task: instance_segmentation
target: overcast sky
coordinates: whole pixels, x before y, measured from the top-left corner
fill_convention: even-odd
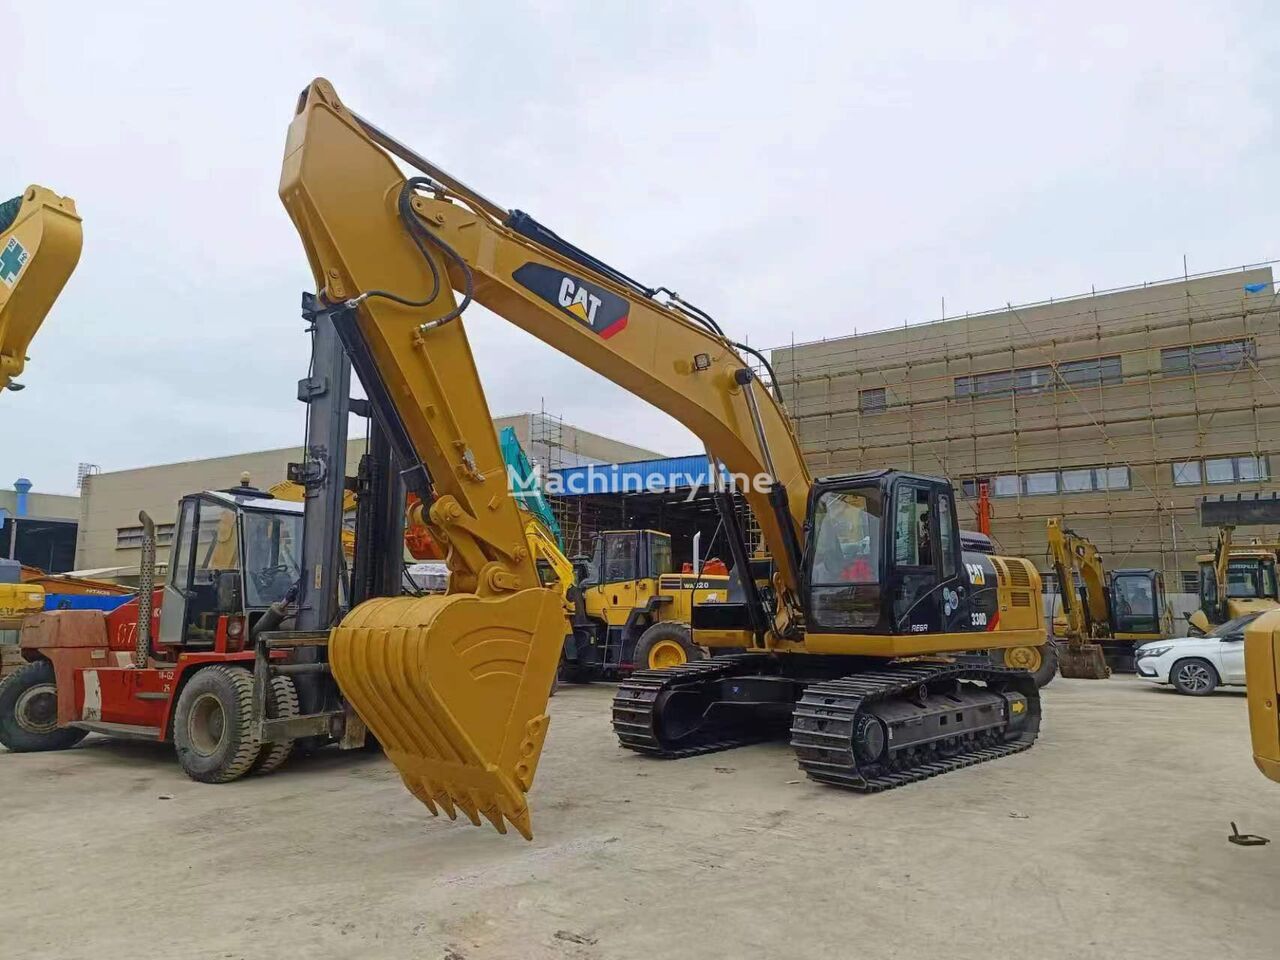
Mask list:
[[[0,200],[36,181],[75,198],[84,220],[85,248],[77,271],[31,347],[24,392],[0,394],[0,487],[25,474],[44,492],[71,492],[80,460],[109,470],[300,443],[304,409],[293,397],[308,360],[297,301],[311,280],[301,245],[276,195],[284,135],[299,91],[316,75],[328,76],[346,103],[501,204],[527,210],[571,240],[650,285],[666,284],[714,314],[728,331],[761,347],[937,318],[943,296],[950,314],[1180,274],[1184,253],[1193,272],[1280,257],[1275,177],[1280,161],[1274,117],[1280,89],[1280,13],[1267,3],[993,4],[777,3],[365,3],[70,4],[3,1],[4,116]],[[672,455],[700,449],[676,423],[477,307],[466,318],[494,415],[545,408],[572,423]]]

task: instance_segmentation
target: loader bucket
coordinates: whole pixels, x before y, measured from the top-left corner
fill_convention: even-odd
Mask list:
[[[1077,646],[1066,645],[1058,650],[1060,674],[1065,678],[1094,679],[1108,679],[1112,672],[1106,663],[1102,647],[1097,644],[1081,644]]]
[[[509,821],[527,839],[531,839],[531,820],[524,795],[531,787],[548,726],[546,707],[566,632],[562,600],[550,590],[531,588],[506,596],[485,598],[463,593],[442,596],[378,598],[359,605],[332,631],[329,648],[332,671],[343,694],[379,740],[410,791],[436,815],[441,808],[454,820],[459,809],[477,826],[482,816],[503,834]]]

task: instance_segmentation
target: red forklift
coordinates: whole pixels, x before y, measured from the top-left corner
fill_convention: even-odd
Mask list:
[[[0,687],[0,742],[14,752],[68,748],[92,732],[122,738],[173,742],[182,769],[195,780],[226,783],[252,771],[268,773],[285,762],[299,737],[334,737],[350,720],[321,661],[305,654],[326,643],[328,637],[278,631],[296,616],[292,611],[300,570],[303,505],[275,499],[245,484],[239,488],[188,495],[181,500],[167,583],[154,587],[154,531],[143,513],[144,546],[139,597],[109,613],[92,610],[55,611],[31,616],[23,624],[19,645],[27,663]],[[306,690],[312,710],[302,714],[299,688]]]
[[[384,424],[370,423],[370,445],[354,477],[345,476],[348,415],[370,415],[367,401],[349,398],[351,362],[331,322],[304,310],[312,336],[312,373],[298,384],[298,398],[310,406],[304,461],[289,465],[289,479],[304,486],[304,502],[285,501],[250,486],[246,475],[240,487],[183,496],[165,584],[154,584],[155,540],[151,518],[141,513],[144,535],[138,598],[112,611],[58,609],[24,619],[18,643],[25,664],[0,682],[0,743],[13,752],[58,750],[73,747],[89,734],[172,743],[183,770],[196,781],[222,783],[279,768],[297,745],[359,747],[365,743],[366,728],[342,696],[326,662],[329,629],[349,606],[370,597],[399,594],[403,581],[404,485]],[[349,568],[342,552],[343,502],[348,488],[357,494],[355,556]]]

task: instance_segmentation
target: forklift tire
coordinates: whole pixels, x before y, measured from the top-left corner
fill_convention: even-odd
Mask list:
[[[703,651],[692,643],[690,631],[686,625],[673,622],[660,622],[647,628],[637,641],[633,655],[634,669],[638,670],[666,668],[705,659]]]
[[[272,677],[270,691],[271,699],[268,705],[268,716],[272,719],[284,719],[298,716],[300,712],[299,700],[295,684],[288,676],[280,675]],[[276,771],[290,756],[294,747],[294,739],[284,741],[264,743],[252,771],[256,774],[263,775]]]
[[[0,743],[13,752],[39,752],[66,749],[75,745],[87,736],[87,732],[73,727],[58,728],[54,666],[51,662],[42,659],[23,665],[0,682]]]
[[[175,711],[173,738],[179,762],[185,773],[194,780],[207,783],[226,783],[242,777],[252,769],[262,749],[252,727],[253,677],[247,669],[215,665],[199,669],[182,690]]]

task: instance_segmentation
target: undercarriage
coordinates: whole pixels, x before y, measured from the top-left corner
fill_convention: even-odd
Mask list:
[[[671,759],[724,750],[754,742],[789,737],[800,767],[810,779],[865,792],[877,792],[1024,750],[1034,744],[1040,725],[1040,698],[1033,678],[1025,671],[973,664],[919,660],[884,661],[792,655],[742,654],[667,669],[639,671],[621,684],[613,703],[613,726],[622,746],[654,757]]]

